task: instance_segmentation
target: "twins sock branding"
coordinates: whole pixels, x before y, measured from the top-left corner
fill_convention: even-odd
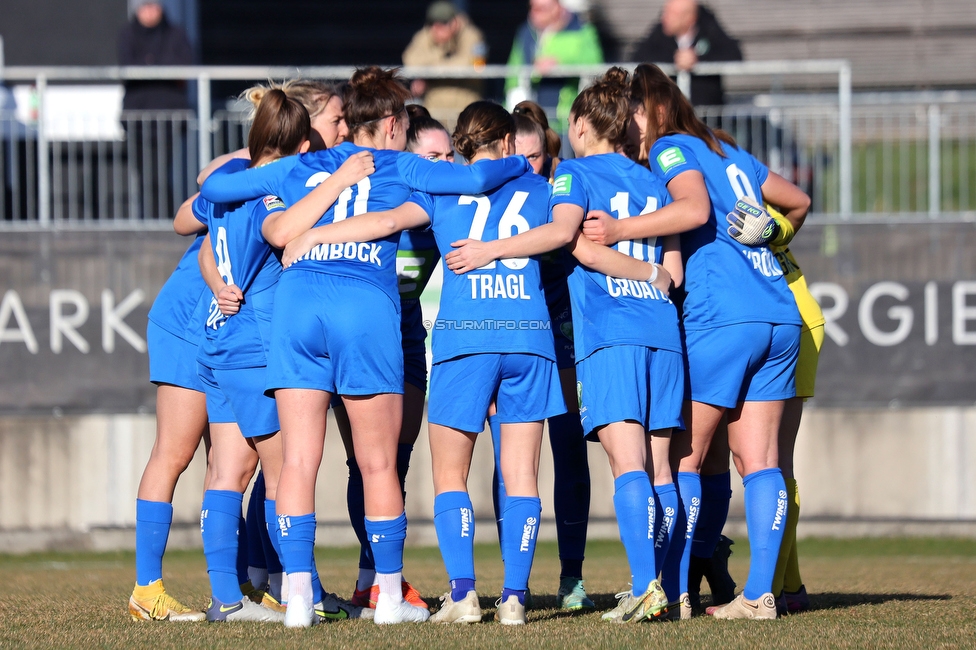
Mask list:
[[[695,527],[699,513],[701,504],[701,499],[698,497],[692,497],[687,519],[686,534],[685,540],[692,540]]]
[[[667,507],[664,511],[664,518],[663,525],[661,526],[655,541],[655,548],[658,549],[662,548],[667,539],[668,533],[672,528],[674,524],[675,509],[671,507]]]
[[[654,537],[655,507],[654,497],[652,496],[647,499],[647,539],[651,541]]]
[[[473,518],[472,511],[467,508],[460,508],[461,526],[460,536],[463,538],[470,537],[471,522]]]
[[[776,512],[772,527],[772,530],[780,530],[783,522],[787,514],[788,502],[787,492],[781,489],[778,493]]]
[[[538,521],[536,517],[529,517],[523,527],[523,531],[519,551],[524,553],[530,551],[530,543],[535,537]]]

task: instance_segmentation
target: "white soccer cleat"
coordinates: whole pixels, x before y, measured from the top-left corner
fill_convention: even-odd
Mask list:
[[[747,600],[741,592],[731,603],[715,608],[711,615],[717,619],[738,619],[761,620],[772,620],[777,618],[775,599],[772,594],[767,592],[755,601]]]
[[[296,594],[289,599],[284,617],[284,626],[290,628],[307,628],[318,622],[313,606],[302,594]]]
[[[411,604],[401,598],[395,601],[393,597],[388,594],[380,592],[372,620],[377,624],[421,623],[429,620],[430,614],[428,610]]]
[[[449,591],[441,598],[442,604],[440,609],[430,617],[430,621],[434,623],[451,624],[455,623],[468,624],[481,622],[483,614],[479,602],[478,596],[475,590],[470,590],[461,601],[454,602]]]
[[[525,607],[518,599],[517,595],[510,595],[505,602],[501,602],[501,598],[496,604],[496,608],[495,618],[501,625],[526,625],[526,620]]]

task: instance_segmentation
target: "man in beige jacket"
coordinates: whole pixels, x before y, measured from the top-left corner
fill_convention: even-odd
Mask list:
[[[487,50],[481,31],[449,1],[436,1],[428,7],[425,27],[415,34],[402,56],[405,66],[446,66],[462,68],[473,68],[485,64]],[[469,103],[481,99],[481,83],[476,80],[450,79],[422,80],[416,78],[410,86],[414,97],[423,98],[423,102],[434,118],[443,122],[448,129],[452,129],[458,115]]]

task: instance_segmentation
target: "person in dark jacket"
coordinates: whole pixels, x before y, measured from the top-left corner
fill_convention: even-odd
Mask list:
[[[169,23],[162,6],[157,0],[130,0],[129,5],[132,19],[120,32],[118,38],[118,63],[123,66],[191,65],[193,61],[193,51],[183,27]],[[189,108],[185,82],[160,80],[156,81],[126,81],[125,86],[125,96],[123,102],[123,110],[142,110],[165,109],[176,110]]]
[[[171,218],[191,187],[191,181],[196,175],[187,152],[187,115],[172,112],[190,110],[185,80],[129,80],[124,82],[124,90],[122,123],[127,133],[130,176],[129,203],[132,216],[146,218]],[[159,0],[129,0],[130,22],[120,30],[118,38],[118,61],[121,66],[169,66],[192,65],[193,51],[185,31],[180,26],[170,23]]]
[[[738,41],[726,33],[711,10],[694,0],[667,0],[663,8],[660,21],[637,47],[632,58],[638,62],[672,63],[681,71],[692,70],[698,62],[741,61],[743,57]],[[724,94],[721,77],[716,75],[693,75],[691,81],[691,102],[696,106],[719,105],[724,104]]]

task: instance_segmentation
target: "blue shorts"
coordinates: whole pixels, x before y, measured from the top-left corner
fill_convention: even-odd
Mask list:
[[[550,319],[555,346],[556,363],[559,370],[575,367],[575,349],[573,335],[573,326],[571,305],[568,299],[549,306]]]
[[[404,372],[400,330],[399,300],[395,303],[378,287],[365,281],[311,271],[291,270],[281,275],[276,294],[266,388],[270,391],[281,388],[315,389],[343,395],[367,395],[403,392]]]
[[[538,355],[514,353],[485,353],[462,356],[432,365],[428,411],[428,422],[468,432],[479,433],[484,430],[489,405],[495,399],[500,423],[524,423],[540,421],[567,412],[555,363]]]
[[[684,370],[682,355],[673,351],[630,345],[618,345],[599,349],[577,364],[577,387],[580,400],[580,416],[584,434],[593,439],[597,428],[616,422],[633,421],[642,424],[647,431],[684,427],[681,415],[683,398]]]
[[[266,371],[266,367],[226,369],[212,369],[199,362],[198,367],[200,379],[205,387],[208,417],[209,423],[237,423],[244,437],[249,438],[271,434],[279,431],[280,427],[274,398],[266,395],[264,390]]]
[[[404,361],[404,382],[412,385],[426,393],[428,376],[427,365],[427,350],[426,345],[427,331],[424,325],[420,300],[401,300],[401,324],[400,328]]]
[[[167,331],[150,320],[147,327],[147,341],[150,371],[150,381],[155,384],[168,384],[204,393],[206,389],[197,372],[197,358],[200,343],[194,344]]]
[[[687,356],[687,371],[686,398],[719,407],[732,408],[743,401],[778,401],[795,397],[795,373],[800,347],[800,325],[776,325],[765,323],[740,323],[707,330],[689,331],[685,333]]]

